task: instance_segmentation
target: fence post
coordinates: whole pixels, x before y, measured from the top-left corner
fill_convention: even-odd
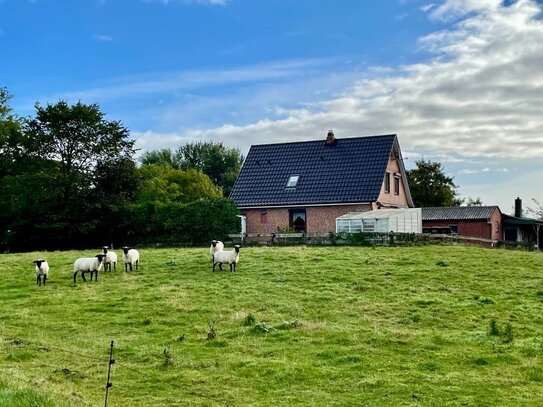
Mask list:
[[[114,343],[112,339],[110,346],[110,353],[108,367],[108,372],[105,397],[105,402],[104,407],[107,407],[108,395],[109,388],[111,388],[112,384],[110,380],[111,374],[111,365],[115,363],[115,359],[112,359],[112,355]]]

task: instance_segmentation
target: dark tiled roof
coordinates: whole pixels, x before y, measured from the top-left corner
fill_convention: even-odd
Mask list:
[[[490,219],[495,210],[499,210],[498,206],[461,206],[457,207],[434,207],[422,208],[422,221],[437,220],[477,220]]]
[[[389,158],[396,140],[396,135],[336,139],[336,145],[327,146],[324,140],[275,144],[255,145],[251,147],[231,194],[231,197],[239,207],[347,203],[366,202],[377,201],[380,192]],[[300,175],[296,188],[285,188],[290,175]]]

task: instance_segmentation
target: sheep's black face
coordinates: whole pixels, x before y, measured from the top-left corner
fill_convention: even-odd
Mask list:
[[[103,246],[103,252],[105,255],[108,251],[109,247],[107,246]]]
[[[215,241],[214,239],[212,242],[211,240],[211,245],[215,248],[217,243],[216,239]]]
[[[125,255],[126,254],[127,254],[130,249],[131,248],[126,246],[122,249]]]
[[[240,246],[239,245],[235,245],[234,248],[237,253],[239,253],[240,249]]]
[[[42,264],[44,260],[36,260],[32,262],[35,263],[38,268],[41,267],[41,263]]]
[[[98,258],[99,261],[102,262],[104,257],[106,256],[103,254],[99,254],[94,257]]]

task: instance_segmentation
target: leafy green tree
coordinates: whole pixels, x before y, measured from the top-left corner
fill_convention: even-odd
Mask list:
[[[228,148],[221,143],[205,142],[196,142],[192,143],[188,143],[178,148],[175,154],[175,161],[180,169],[199,169],[211,179],[216,186],[222,189],[225,196],[229,196],[242,165],[243,161],[243,157],[238,149]]]
[[[137,198],[138,203],[156,202],[157,203],[173,203],[171,202],[186,203],[196,201],[205,198],[220,198],[222,195],[220,190],[215,187],[207,175],[196,169],[180,170],[167,165],[145,165],[138,169],[141,179],[141,186]]]
[[[225,197],[229,195],[240,171],[243,161],[243,157],[238,149],[228,148],[221,143],[205,142],[196,142],[186,144],[180,147],[174,152],[170,149],[164,149],[148,151],[143,154],[140,160],[143,165],[153,165],[160,164],[183,170],[196,169],[201,171],[209,177],[217,188],[222,190]]]
[[[171,149],[165,148],[166,149],[154,150],[145,152],[140,158],[140,162],[144,165],[168,165],[174,168],[179,169],[178,165],[175,161],[174,155]]]
[[[438,162],[427,161],[423,159],[416,162],[416,168],[407,172],[407,178],[412,197],[414,202],[417,207],[438,207],[459,206],[462,202],[457,193],[455,184],[452,177],[445,175],[442,165]]]
[[[63,202],[65,206],[75,199],[81,198],[81,192],[87,192],[91,184],[94,171],[98,163],[111,159],[122,159],[131,158],[135,151],[134,146],[135,141],[129,139],[129,131],[118,122],[105,120],[104,115],[97,104],[86,105],[80,102],[70,106],[66,101],[60,101],[54,105],[50,104],[44,107],[36,103],[36,117],[27,121],[24,129],[29,147],[30,154],[58,162],[59,176],[58,181],[63,193]]]

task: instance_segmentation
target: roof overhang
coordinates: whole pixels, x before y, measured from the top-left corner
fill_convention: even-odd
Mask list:
[[[296,204],[266,205],[244,206],[238,206],[238,210],[261,209],[284,208],[305,207],[317,207],[340,206],[365,205],[371,205],[373,202],[354,202],[350,203],[314,203],[300,204]]]

